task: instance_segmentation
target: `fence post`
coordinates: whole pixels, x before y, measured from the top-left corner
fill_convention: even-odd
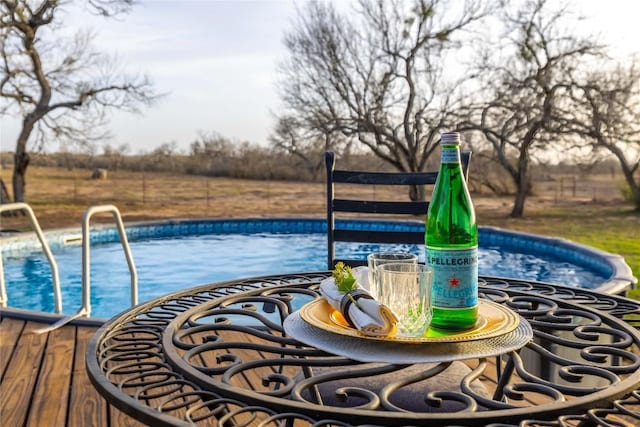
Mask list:
[[[271,174],[269,174],[269,176],[267,178],[267,208],[270,212],[271,208]]]
[[[142,175],[142,204],[145,205],[146,203],[146,180],[144,172]]]

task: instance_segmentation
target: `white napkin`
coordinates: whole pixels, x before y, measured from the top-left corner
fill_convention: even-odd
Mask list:
[[[350,304],[347,309],[348,313],[342,313],[346,317],[350,318],[354,326],[365,335],[376,336],[385,336],[389,335],[393,332],[397,319],[390,309],[374,299],[360,298],[355,297],[357,302]],[[333,277],[329,277],[320,282],[320,293],[336,310],[341,311],[341,302],[345,295],[338,290]],[[366,267],[362,268],[354,268],[353,273],[360,291],[364,292],[364,286],[368,287],[367,272]]]

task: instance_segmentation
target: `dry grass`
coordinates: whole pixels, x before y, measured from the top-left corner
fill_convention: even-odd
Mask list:
[[[295,183],[243,180],[223,178],[211,178],[163,173],[143,173],[123,171],[109,172],[107,180],[90,180],[91,170],[69,170],[37,167],[28,169],[27,202],[31,205],[44,228],[80,225],[82,214],[92,205],[113,204],[119,208],[125,221],[156,219],[204,217],[240,217],[322,215],[324,210],[324,185],[320,183]],[[3,227],[20,228],[20,219],[3,218]],[[10,170],[2,170],[2,176],[5,182],[10,182]]]

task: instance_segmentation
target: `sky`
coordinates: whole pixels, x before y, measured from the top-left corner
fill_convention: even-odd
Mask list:
[[[110,115],[109,129],[114,138],[107,142],[115,148],[127,143],[130,154],[150,151],[164,143],[175,143],[178,149],[185,151],[200,133],[216,132],[230,139],[266,145],[275,123],[274,115],[281,106],[276,85],[278,78],[277,65],[287,57],[282,38],[291,27],[297,9],[307,0],[142,0],[130,13],[117,19],[104,20],[73,9],[66,19],[70,27],[91,28],[96,32],[95,46],[101,51],[116,55],[129,71],[146,73],[154,82],[156,89],[166,95],[153,107],[145,108],[140,116],[115,112]],[[591,19],[585,30],[602,35],[602,39],[613,46],[615,54],[623,56],[640,51],[640,26],[636,25],[640,12],[640,0],[574,0],[577,10]],[[0,124],[0,145],[2,150],[12,150],[21,123],[18,117],[2,117]],[[341,6],[348,0],[333,0]]]

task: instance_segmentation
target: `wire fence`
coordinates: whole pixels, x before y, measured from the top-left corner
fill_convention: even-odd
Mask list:
[[[534,194],[551,198],[556,203],[563,203],[568,201],[599,202],[606,202],[619,200],[623,201],[626,185],[621,179],[604,174],[602,175],[581,176],[577,175],[566,175],[554,176],[552,181],[544,181],[535,183]]]

